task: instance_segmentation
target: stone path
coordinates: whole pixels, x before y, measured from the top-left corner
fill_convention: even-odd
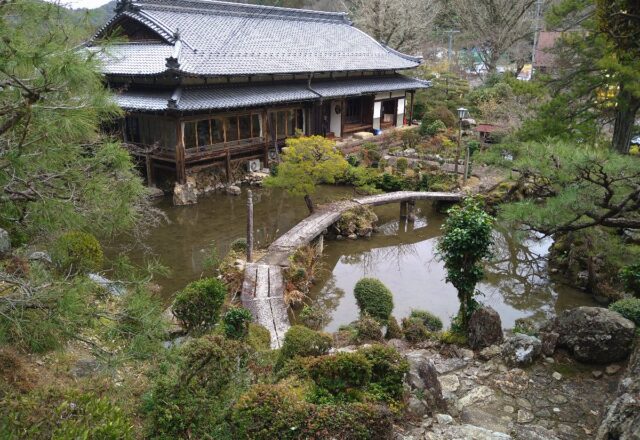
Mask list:
[[[396,440],[451,440],[455,439],[506,440],[577,440],[594,439],[608,398],[616,388],[620,374],[612,368],[613,374],[598,374],[594,376],[592,369],[573,362],[567,356],[560,353],[527,369],[508,368],[497,354],[488,354],[489,360],[481,360],[471,350],[452,348],[452,356],[444,356],[435,349],[411,350],[406,353],[409,360],[425,359],[434,364],[447,408],[436,410],[433,414],[416,418],[414,423],[397,430]],[[411,400],[420,399],[421,393],[415,393]],[[414,403],[413,407],[420,407],[418,403]]]

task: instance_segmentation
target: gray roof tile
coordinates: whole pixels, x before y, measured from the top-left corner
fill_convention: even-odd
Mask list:
[[[121,13],[145,23],[153,23],[153,27],[166,41],[171,32],[179,32],[183,45],[178,59],[182,73],[196,75],[232,75],[370,70],[392,70],[414,68],[420,63],[419,59],[388,49],[352,25],[344,13],[330,13],[201,0],[140,0]],[[106,72],[128,74],[140,64],[150,63],[156,66],[166,61],[160,52],[140,59],[134,52],[129,60],[114,66],[106,65]],[[97,34],[97,39],[109,30],[108,26]],[[118,23],[118,15],[112,22]],[[133,43],[123,43],[127,46]]]
[[[400,76],[383,78],[343,79],[313,82],[310,90],[307,83],[272,84],[260,85],[235,85],[180,88],[177,92],[136,89],[126,91],[116,95],[116,101],[119,106],[127,110],[140,111],[163,111],[171,108],[180,111],[224,110],[236,108],[246,108],[290,102],[314,101],[323,98],[331,98],[400,90],[413,90],[428,87],[428,82]],[[172,108],[168,102],[172,97],[176,100]]]

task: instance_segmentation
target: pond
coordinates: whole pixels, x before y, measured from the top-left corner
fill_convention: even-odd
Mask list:
[[[418,202],[417,207],[417,220],[413,223],[399,221],[399,204],[374,208],[380,220],[378,232],[368,239],[337,241],[325,241],[322,272],[310,295],[310,301],[317,301],[329,310],[332,318],[326,329],[332,332],[358,318],[358,311],[353,293],[354,284],[362,277],[377,277],[393,291],[395,304],[394,315],[399,319],[409,315],[412,309],[426,309],[437,315],[447,324],[458,309],[456,290],[446,282],[444,266],[435,257],[435,249],[444,215],[436,211],[431,202]],[[161,287],[161,294],[169,304],[174,293],[205,272],[204,264],[214,245],[219,255],[224,255],[234,240],[246,236],[246,189],[240,197],[217,193],[203,198],[197,206],[173,207],[170,200],[159,201],[158,206],[166,212],[169,222],[151,231],[145,243],[152,254],[172,270],[169,277],[157,280]],[[495,231],[494,257],[488,267],[486,280],[478,286],[483,295],[480,301],[493,307],[501,314],[504,328],[511,328],[516,318],[534,316],[540,317],[553,315],[567,308],[594,304],[590,296],[550,277],[545,258],[551,240],[529,240],[521,243],[508,231],[498,226]],[[254,189],[254,220],[257,246],[265,246],[306,216],[307,210],[302,198],[292,197],[277,189]],[[354,196],[353,188],[344,187],[321,187],[314,201],[320,203]],[[133,260],[143,260],[142,251],[133,251]]]

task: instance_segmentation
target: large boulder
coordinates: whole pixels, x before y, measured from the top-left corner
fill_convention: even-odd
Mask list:
[[[559,347],[567,348],[577,360],[588,363],[604,364],[624,360],[629,356],[635,334],[635,327],[634,323],[615,312],[600,307],[580,307],[564,312],[556,318],[553,324],[553,330],[559,335],[557,343]]]
[[[411,391],[422,396],[426,406],[425,412],[431,414],[438,410],[442,410],[446,409],[446,404],[443,397],[441,385],[438,379],[438,373],[433,363],[428,357],[427,351],[419,350],[405,353],[410,366],[410,370],[406,377],[406,383]]]
[[[471,348],[475,350],[479,350],[488,347],[492,345],[501,343],[503,339],[503,334],[501,320],[497,311],[490,307],[486,306],[474,311],[469,321],[468,328],[468,341]]]
[[[516,334],[504,343],[502,349],[502,354],[505,364],[511,367],[521,367],[530,365],[541,355],[542,349],[542,343],[538,338],[524,334]]]
[[[174,205],[179,206],[197,204],[199,192],[194,178],[190,176],[184,184],[176,184],[174,188],[173,201]]]
[[[614,439],[619,439],[623,440],[640,438],[640,345],[638,345],[630,361],[628,369],[625,375],[619,384],[616,397],[606,410],[605,416],[601,424],[597,434],[597,439],[603,440]]]

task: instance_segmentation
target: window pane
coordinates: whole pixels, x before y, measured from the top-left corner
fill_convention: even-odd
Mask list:
[[[285,137],[286,131],[286,118],[287,112],[285,111],[281,111],[277,112],[277,132],[278,138],[282,138]]]
[[[202,147],[205,146],[210,145],[209,120],[205,120],[203,121],[198,121],[197,126],[198,146]]]
[[[211,130],[212,140],[214,144],[224,142],[223,120],[219,119],[213,119],[209,122],[211,122]]]
[[[356,123],[361,122],[361,118],[362,104],[361,99],[353,99],[347,100],[345,118],[346,122],[351,123]]]
[[[287,111],[287,113],[288,118],[287,125],[287,135],[289,136],[293,136],[296,123],[295,125],[295,111],[291,110]]]
[[[253,138],[262,137],[261,123],[261,119],[260,115],[256,114],[252,114],[252,134]]]
[[[228,120],[226,134],[226,140],[227,142],[236,141],[238,140],[238,128],[237,117],[229,117]]]
[[[270,139],[274,140],[275,138],[275,134],[277,130],[277,112],[273,112],[269,114],[270,124],[269,129],[269,133]]]
[[[240,132],[240,139],[247,139],[251,138],[251,116],[249,115],[244,115],[238,117]]]
[[[185,122],[184,125],[184,144],[186,149],[197,148],[196,137],[196,122]]]
[[[304,118],[303,114],[304,114],[302,109],[297,109],[296,112],[296,123],[297,121],[296,128],[303,132],[304,130]]]

